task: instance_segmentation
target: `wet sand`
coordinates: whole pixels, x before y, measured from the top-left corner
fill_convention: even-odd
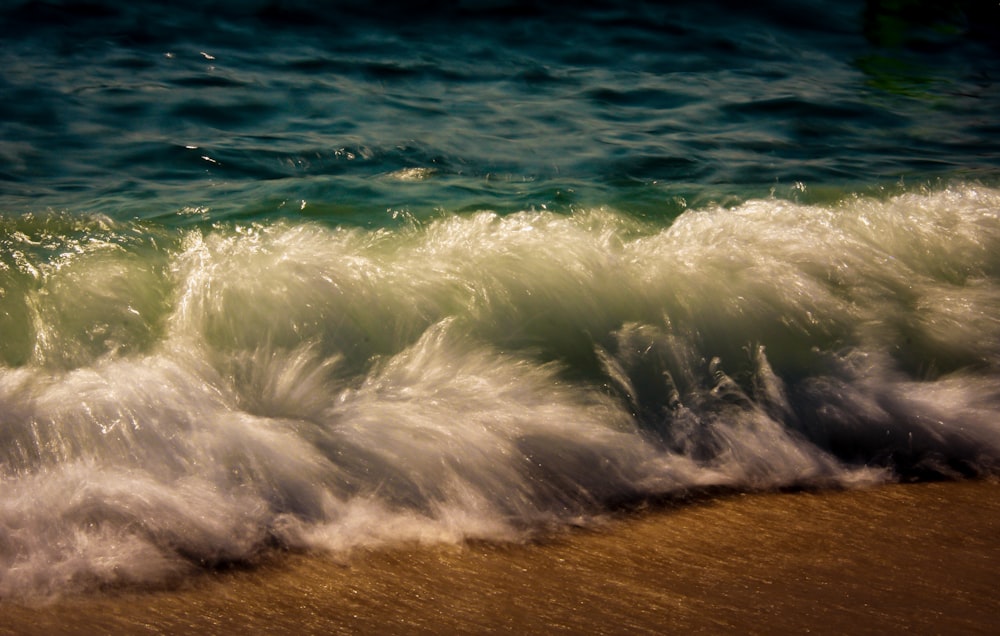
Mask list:
[[[356,554],[347,559],[326,555],[286,555],[253,569],[205,575],[176,590],[106,594],[31,606],[0,602],[0,634],[467,633],[820,633],[992,634],[1000,631],[1000,484],[981,481],[890,486],[862,491],[736,495],[633,514],[595,528],[566,531],[528,545],[416,546]]]

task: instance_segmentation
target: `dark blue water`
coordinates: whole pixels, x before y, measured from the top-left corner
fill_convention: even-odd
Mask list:
[[[524,540],[547,528],[586,523],[613,510],[711,492],[834,487],[1000,475],[1000,19],[996,2],[809,2],[549,5],[470,1],[447,9],[389,4],[248,1],[157,3],[8,1],[0,10],[0,591],[0,599],[175,582],[207,567],[252,562],[273,547],[341,552],[402,541]]]
[[[404,212],[424,218],[435,211],[558,209],[607,204],[654,217],[675,215],[687,205],[796,193],[797,183],[823,192],[820,198],[896,185],[936,183],[937,179],[994,180],[997,173],[1000,13],[993,2],[951,2],[934,9],[917,2],[718,3],[545,5],[474,1],[449,9],[351,3],[267,2],[147,3],[103,2],[13,2],[2,13],[2,207],[12,214],[55,208],[98,212],[118,218],[169,218],[191,209],[210,208],[213,216],[302,216],[377,227]],[[419,183],[391,178],[406,169],[425,171]]]

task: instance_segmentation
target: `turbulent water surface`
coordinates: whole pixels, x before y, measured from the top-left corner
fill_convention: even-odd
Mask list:
[[[273,547],[338,551],[404,541],[517,540],[644,502],[708,492],[847,486],[900,480],[995,476],[1000,472],[1000,87],[1000,8],[989,2],[767,2],[751,10],[736,2],[538,7],[505,2],[465,3],[446,11],[391,5],[248,2],[155,3],[27,0],[0,9],[0,495],[0,599],[172,582],[204,567],[251,561]]]

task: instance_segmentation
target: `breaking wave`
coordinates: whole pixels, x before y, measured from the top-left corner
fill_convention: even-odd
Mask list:
[[[831,206],[813,206],[772,199],[685,212],[666,228],[605,208],[567,215],[544,212],[454,214],[395,230],[364,230],[282,221],[177,229],[56,215],[0,219],[0,485],[0,599],[47,595],[112,586],[168,584],[202,568],[253,560],[271,547],[336,551],[401,541],[521,540],[543,529],[590,521],[623,506],[717,489],[738,490],[848,486],[893,480],[995,475],[1000,467],[1000,190],[966,185],[884,199],[856,197]]]

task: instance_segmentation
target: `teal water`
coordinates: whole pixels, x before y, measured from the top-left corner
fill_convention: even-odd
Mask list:
[[[915,2],[769,3],[749,10],[738,3],[557,7],[493,3],[448,10],[405,10],[402,5],[375,9],[343,2],[313,10],[310,3],[184,3],[178,4],[103,2],[20,2],[3,12],[2,206],[12,214],[53,209],[173,223],[187,219],[302,217],[374,227],[394,224],[394,216],[491,209],[508,212],[545,207],[567,213],[581,206],[610,205],[656,218],[672,217],[687,207],[770,195],[799,196],[798,183],[824,197],[953,179],[994,180],[997,166],[997,8],[990,2],[953,2],[933,10]]]
[[[751,10],[735,3],[538,6],[503,2],[466,3],[447,10],[389,5],[242,2],[155,4],[16,1],[0,12],[0,439],[0,599],[175,582],[206,567],[253,562],[273,547],[341,551],[402,541],[522,540],[550,527],[588,522],[624,507],[718,491],[840,487],[904,480],[996,476],[1000,465],[1000,192],[998,180],[998,7],[984,2],[766,3]]]

